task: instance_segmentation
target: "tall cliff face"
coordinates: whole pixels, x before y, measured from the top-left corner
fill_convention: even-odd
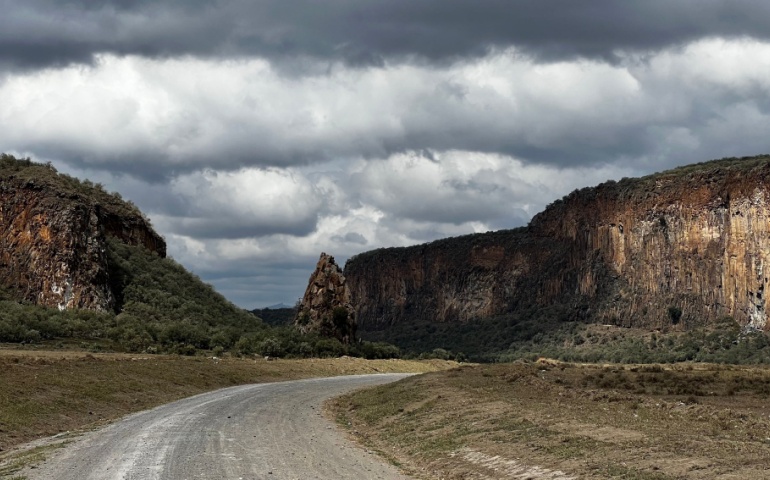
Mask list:
[[[141,245],[165,257],[165,243],[136,208],[97,187],[56,173],[51,167],[3,156],[0,160],[0,284],[15,293],[21,298],[42,305],[61,309],[78,308],[105,310],[113,308],[115,299],[110,287],[106,243],[107,236],[115,237],[130,245]]]
[[[352,257],[344,270],[353,296],[360,329],[375,330],[406,321],[459,322],[548,305],[563,305],[573,318],[629,326],[655,328],[678,324],[683,328],[709,323],[723,316],[731,316],[741,324],[767,330],[768,296],[765,291],[770,275],[770,156],[741,159],[727,159],[686,167],[638,179],[626,179],[576,191],[539,213],[526,228],[448,239],[414,247],[377,250]]]

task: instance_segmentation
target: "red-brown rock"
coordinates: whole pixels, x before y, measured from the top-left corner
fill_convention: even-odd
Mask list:
[[[295,324],[303,333],[316,332],[322,335],[339,339],[342,343],[351,343],[355,340],[356,323],[349,289],[344,275],[332,256],[322,253],[315,269],[309,280],[308,286],[299,306]]]
[[[108,236],[115,237],[129,245],[141,245],[165,257],[166,243],[152,228],[138,209],[97,186],[57,174],[52,167],[18,160],[3,154],[1,160],[0,181],[0,285],[20,298],[40,305],[62,309],[76,308],[107,310],[114,307],[114,295],[110,289],[106,242]]]
[[[360,254],[347,262],[345,272],[361,330],[380,330],[401,322],[461,322],[528,309],[559,305],[572,319],[648,328],[685,328],[709,324],[729,315],[745,327],[768,330],[769,295],[766,291],[770,277],[770,155],[743,159],[727,159],[684,167],[638,179],[625,179],[579,190],[550,205],[524,228],[447,239],[407,248],[382,249]]]

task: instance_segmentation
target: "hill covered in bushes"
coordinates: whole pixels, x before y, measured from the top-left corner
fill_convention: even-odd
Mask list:
[[[301,357],[350,355],[383,358],[399,356],[401,351],[390,345],[362,342],[347,346],[336,340],[314,335],[302,335],[291,326],[270,326],[248,311],[239,308],[172,259],[166,257],[165,241],[152,228],[149,221],[135,206],[97,184],[60,174],[50,165],[45,165],[3,154],[0,158],[0,327],[0,342],[133,352],[195,354],[199,352]]]

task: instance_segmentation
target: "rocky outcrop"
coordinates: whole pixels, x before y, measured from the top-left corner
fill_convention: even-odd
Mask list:
[[[0,285],[13,292],[21,299],[45,306],[62,309],[77,308],[104,310],[113,309],[115,296],[110,287],[106,240],[109,235],[131,245],[141,245],[165,257],[165,243],[136,208],[97,186],[60,175],[51,167],[3,156],[0,171]]]
[[[378,330],[402,322],[460,322],[546,306],[561,305],[571,318],[626,326],[687,328],[730,316],[743,325],[768,331],[767,312],[770,307],[767,290],[770,265],[770,156],[737,159],[727,159],[689,166],[638,179],[623,179],[576,191],[546,208],[524,228],[448,239],[408,248],[381,249],[356,256],[347,262],[345,272],[353,298],[361,330]]]
[[[298,308],[294,324],[304,333],[315,332],[325,336],[336,338],[345,343],[351,343],[355,338],[356,322],[351,300],[351,294],[344,275],[332,256],[322,253],[315,269],[309,280],[309,284]]]

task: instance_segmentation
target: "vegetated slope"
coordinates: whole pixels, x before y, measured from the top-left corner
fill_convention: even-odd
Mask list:
[[[42,342],[80,346],[93,350],[113,350],[137,352],[162,352],[192,354],[198,349],[233,349],[241,338],[250,335],[267,336],[269,332],[259,319],[233,305],[213,289],[171,259],[162,258],[142,247],[126,245],[114,238],[109,238],[106,243],[110,286],[116,294],[115,310],[60,309],[20,302],[7,292],[0,300],[0,342],[33,344]]]
[[[265,332],[268,328],[250,313],[235,306],[212,288],[171,259],[158,257],[145,249],[127,245],[113,238],[108,241],[108,253],[111,284],[119,294],[116,300],[119,313],[114,319],[115,326],[109,333],[112,338],[133,351],[143,351],[158,343],[168,350],[186,353],[195,349],[232,348],[244,335]]]
[[[265,308],[263,309],[257,309],[251,310],[251,313],[262,319],[263,322],[271,326],[287,326],[293,323],[296,313],[296,308]]]
[[[238,308],[171,259],[165,258],[166,244],[138,209],[115,194],[107,193],[101,186],[60,174],[51,166],[3,155],[0,159],[0,256],[0,282],[3,292],[0,314],[0,341],[28,343],[54,339],[76,339],[93,343],[92,348],[117,348],[132,351],[157,350],[189,353],[201,348],[231,348],[243,335],[266,330],[259,319]]]
[[[114,295],[108,283],[107,238],[113,237],[128,245],[139,245],[164,257],[166,246],[164,240],[153,230],[148,221],[135,206],[104,190],[101,186],[60,174],[52,166],[33,163],[28,159],[19,159],[3,154],[0,158],[0,285],[19,298],[40,305],[62,309],[83,308],[94,310],[110,310],[114,308]]]
[[[213,350],[216,355],[227,350],[235,354],[303,357],[351,355],[373,358],[389,358],[400,355],[399,350],[391,345],[360,343],[349,346],[317,334],[304,335],[290,326],[272,328],[250,313],[237,307],[170,258],[165,258],[166,245],[141,212],[132,204],[94,184],[57,173],[53,167],[0,154],[0,337],[0,342],[19,343],[46,343],[61,346],[77,345],[92,350],[107,350],[193,354],[200,350]]]
[[[767,330],[766,265],[770,259],[770,155],[738,159],[725,159],[684,167],[641,178],[607,182],[595,187],[578,190],[548,206],[524,228],[447,239],[413,247],[372,250],[349,259],[344,272],[353,295],[360,336],[394,342],[408,348],[447,347],[473,353],[505,350],[512,344],[559,331],[555,341],[568,341],[564,328],[572,335],[583,328],[571,322],[604,324],[646,330],[688,331],[711,328],[725,317],[731,317],[741,328]]]

